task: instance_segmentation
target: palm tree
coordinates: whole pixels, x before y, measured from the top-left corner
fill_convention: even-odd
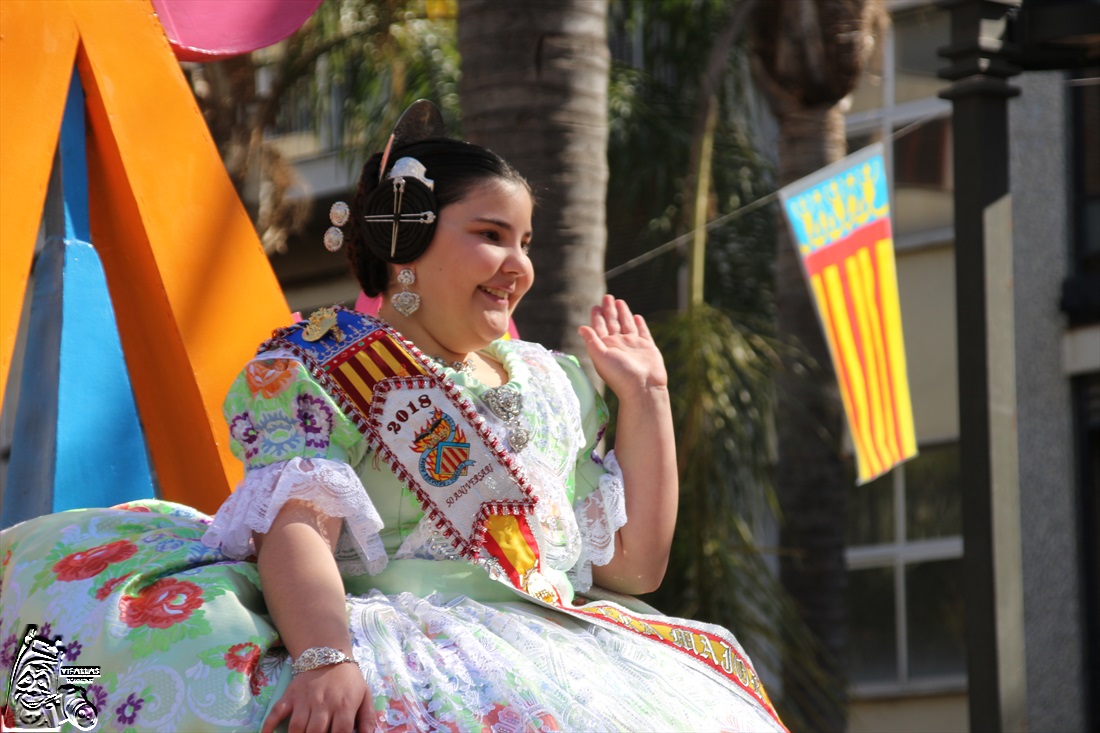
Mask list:
[[[776,482],[783,518],[781,543],[788,552],[781,563],[781,576],[809,627],[821,642],[820,664],[833,673],[832,694],[821,699],[816,716],[819,730],[843,731],[846,726],[846,576],[844,542],[849,481],[842,456],[843,410],[828,350],[802,274],[800,262],[785,227],[780,225],[776,274],[777,334],[800,345],[818,366],[813,379],[799,379],[789,369],[778,372],[778,458]],[[757,6],[751,28],[754,68],[779,125],[779,185],[785,185],[842,158],[847,153],[841,101],[854,90],[873,45],[874,32],[885,15],[878,0],[770,0]],[[805,658],[788,658],[784,664],[784,677],[788,680]]]
[[[185,65],[201,110],[233,181],[250,212],[267,253],[286,251],[288,237],[300,231],[309,217],[308,197],[290,195],[300,182],[293,166],[270,142],[269,132],[315,132],[324,148],[362,150],[365,156],[381,147],[401,112],[414,100],[425,96],[438,102],[451,122],[457,121],[457,57],[454,46],[454,0],[325,0],[298,31],[275,47],[213,63]]]
[[[609,58],[607,42],[607,3],[588,0],[458,0],[458,46],[462,61],[460,91],[464,137],[492,148],[516,166],[533,184],[538,202],[534,223],[535,235],[532,257],[538,276],[516,318],[522,336],[571,353],[584,354],[583,344],[576,332],[577,325],[587,321],[589,309],[606,289],[603,275],[606,238],[605,207],[607,180],[607,105]]]

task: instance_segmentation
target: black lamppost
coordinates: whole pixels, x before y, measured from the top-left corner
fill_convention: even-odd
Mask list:
[[[1026,698],[1016,415],[1012,238],[1008,145],[1008,99],[1020,93],[1008,80],[1023,70],[1070,68],[1095,60],[1100,40],[1100,0],[941,0],[938,4],[951,12],[951,43],[939,52],[951,62],[939,75],[953,82],[940,96],[953,101],[955,235],[960,443],[964,549],[964,574],[970,731],[1025,730]]]

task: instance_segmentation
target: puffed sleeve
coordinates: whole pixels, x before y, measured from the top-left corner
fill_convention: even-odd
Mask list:
[[[606,404],[573,356],[558,356],[558,361],[569,380],[578,398],[585,444],[576,461],[573,508],[582,539],[582,550],[579,560],[567,574],[575,589],[582,592],[589,589],[592,583],[592,565],[607,565],[615,554],[614,534],[627,522],[624,487],[621,473],[613,450],[601,457],[597,448],[607,424],[609,414]]]
[[[223,405],[233,452],[245,464],[245,477],[217,513],[202,541],[237,559],[254,555],[253,533],[267,533],[282,507],[290,500],[306,500],[328,516],[344,518],[344,526],[335,552],[344,574],[378,573],[388,562],[379,533],[384,525],[353,467],[363,459],[367,446],[365,439],[303,365],[288,352],[270,352],[251,360],[234,382]]]

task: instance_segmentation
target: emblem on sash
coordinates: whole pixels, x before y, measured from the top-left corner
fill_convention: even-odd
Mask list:
[[[470,446],[462,429],[456,425],[452,417],[436,408],[433,415],[415,437],[412,446],[413,451],[423,454],[419,463],[419,471],[423,479],[437,488],[455,483],[461,476],[467,475],[468,469],[476,463],[470,459]]]

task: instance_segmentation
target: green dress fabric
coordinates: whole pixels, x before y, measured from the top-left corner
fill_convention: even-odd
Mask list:
[[[375,457],[356,427],[292,355],[273,351],[251,361],[235,382],[224,404],[233,450],[246,466],[246,478],[213,519],[180,504],[148,500],[106,509],[84,509],[38,518],[0,532],[0,669],[11,670],[28,623],[44,638],[62,637],[68,664],[100,666],[100,675],[87,688],[87,698],[98,710],[97,731],[256,730],[290,681],[290,661],[266,612],[251,543],[252,532],[264,532],[286,500],[302,499],[345,521],[336,556],[345,585],[354,657],[373,692],[379,730],[464,731],[607,730],[779,730],[783,729],[752,696],[732,691],[683,661],[683,654],[621,631],[600,628],[526,601],[494,578],[494,567],[457,559],[446,540],[435,535],[415,499]],[[547,575],[566,599],[589,589],[592,563],[605,564],[614,552],[613,534],[625,521],[622,483],[613,457],[595,454],[607,410],[574,360],[527,343],[502,341],[488,347],[509,373],[508,386],[523,395],[522,421],[532,440],[517,453],[539,497],[537,536]],[[463,374],[447,372],[502,438],[514,424],[495,417],[484,398],[488,388]],[[0,701],[10,727],[12,679],[3,678]]]

